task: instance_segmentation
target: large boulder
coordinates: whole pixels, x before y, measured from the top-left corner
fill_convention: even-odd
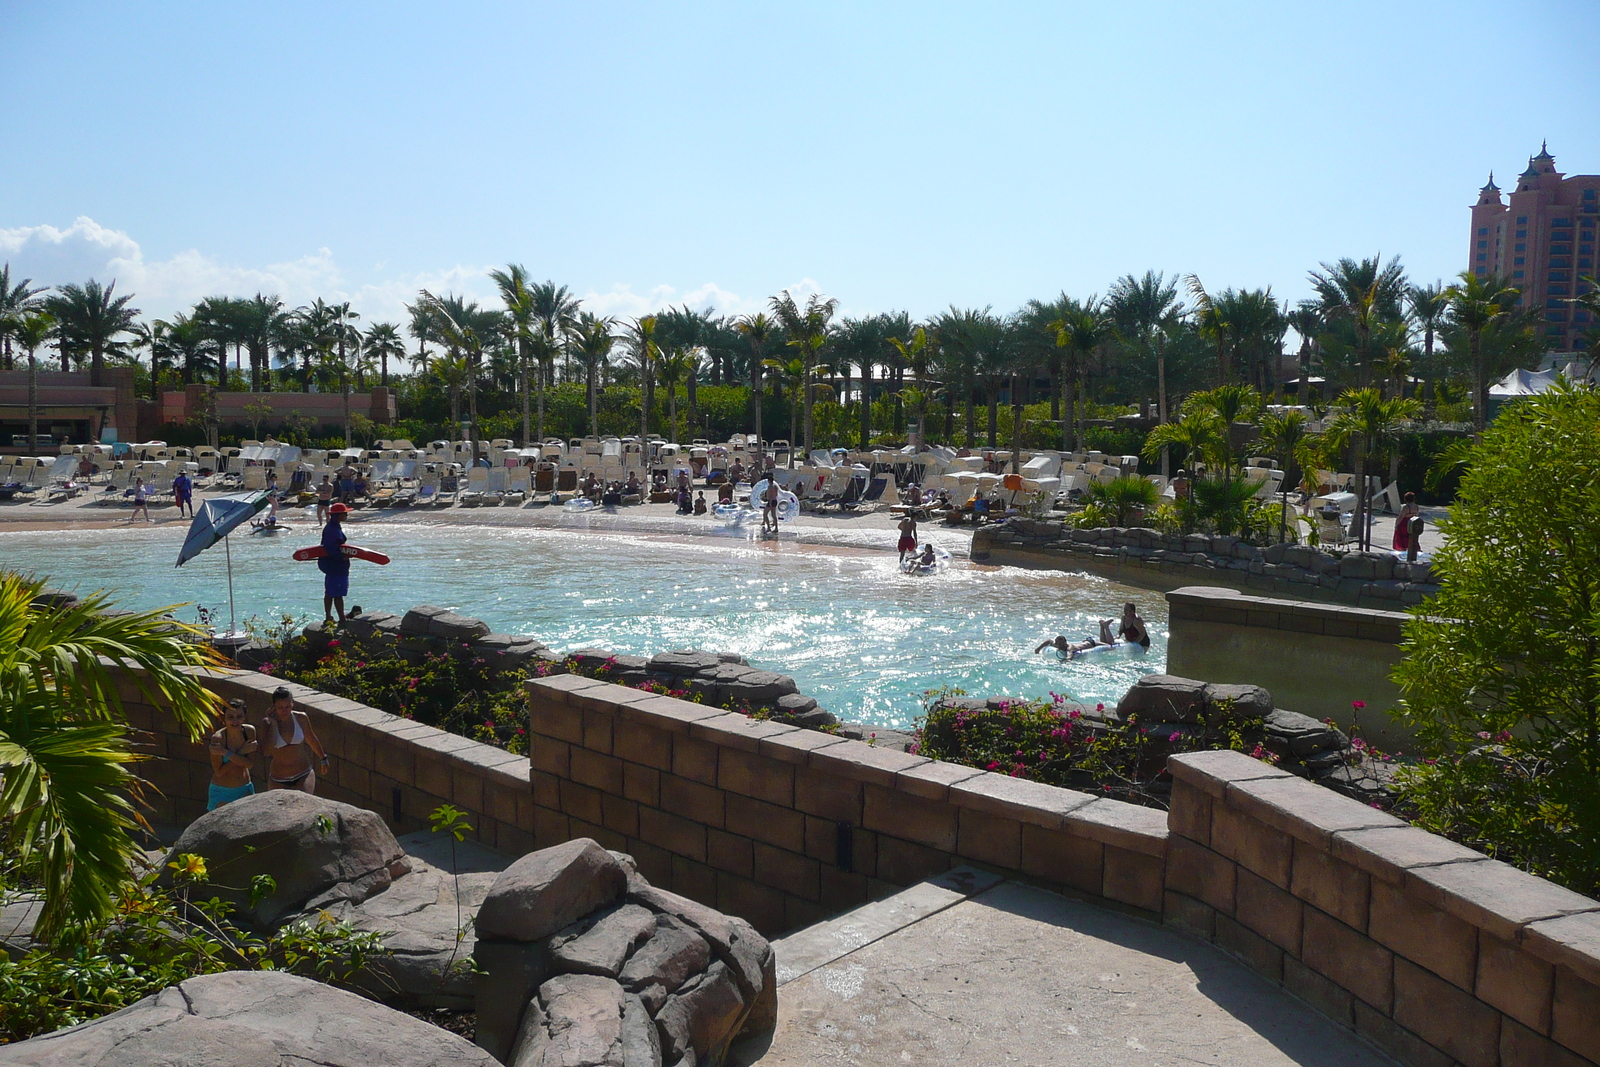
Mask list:
[[[501,873],[491,888],[479,912],[476,925],[477,935],[484,939],[528,942],[542,940],[620,898],[627,890],[627,872],[610,853],[591,839],[582,838],[523,856]]]
[[[1206,684],[1196,680],[1161,674],[1143,676],[1124,694],[1117,706],[1118,715],[1124,719],[1137,715],[1144,721],[1176,723],[1192,723],[1205,711],[1207,699]]]
[[[480,906],[497,876],[494,872],[474,872],[455,875],[411,856],[412,871],[382,891],[358,903],[342,901],[319,910],[335,921],[348,921],[355,929],[384,933],[386,954],[371,961],[357,980],[361,988],[384,1002],[407,1008],[426,1007],[465,1010],[475,1006],[475,980],[472,965],[476,940],[471,916]]]
[[[1234,719],[1249,719],[1264,718],[1273,712],[1273,699],[1269,691],[1258,685],[1238,684],[1206,683],[1205,688],[1205,709],[1208,715],[1219,715]]]
[[[94,1021],[0,1048],[0,1064],[45,1067],[279,1067],[289,1064],[314,1064],[331,1067],[496,1067],[490,1055],[455,1035],[383,1005],[315,981],[274,971],[232,971],[189,979]]]
[[[592,841],[578,840],[525,857],[501,875],[479,915],[474,956],[478,966],[477,1043],[503,1062],[521,1067],[658,1067],[665,1064],[721,1064],[732,1040],[772,1030],[776,1022],[775,957],[768,943],[747,922],[650,886],[627,855],[606,852]]]
[[[657,654],[649,660],[648,667],[650,671],[685,677],[692,675],[707,674],[716,670],[722,663],[719,654],[694,650],[676,650]]]
[[[205,857],[207,875],[191,894],[199,900],[214,896],[237,906],[235,917],[257,928],[270,929],[297,913],[325,908],[339,902],[358,903],[383,890],[411,866],[391,831],[376,813],[295,790],[272,790],[221,806],[193,822],[183,832],[167,858],[189,853]],[[252,903],[252,887],[259,875],[271,876],[276,890]]]

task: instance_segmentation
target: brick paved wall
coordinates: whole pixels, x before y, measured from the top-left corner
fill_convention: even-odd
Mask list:
[[[744,917],[769,935],[809,924],[954,866],[972,864],[1079,896],[1137,909],[1153,918],[1159,913],[1167,829],[1163,812],[911,755],[567,674],[529,682],[536,844],[541,847],[580,836],[633,855],[651,882]]]
[[[428,812],[449,802],[466,812],[475,837],[487,845],[516,856],[533,849],[532,807],[527,758],[291,683],[297,708],[306,712],[331,759],[329,771],[319,774],[318,794],[378,812],[398,834],[426,828]],[[119,677],[119,690],[131,725],[141,732],[139,748],[149,757],[136,766],[136,772],[155,787],[147,798],[151,819],[182,825],[203,814],[212,767],[204,743],[189,740],[167,710],[146,698],[130,670]],[[283,681],[248,671],[206,671],[206,685],[225,699],[244,698],[251,721],[259,725],[268,711],[271,692]],[[257,790],[265,789],[265,759],[258,759],[252,769]]]
[[[1424,1067],[1573,1067],[1600,1062],[1600,902],[1566,890],[1238,753],[1214,752],[1172,757],[1174,779],[1163,920],[1215,943],[1336,1020],[1362,1034],[1403,1062]]]

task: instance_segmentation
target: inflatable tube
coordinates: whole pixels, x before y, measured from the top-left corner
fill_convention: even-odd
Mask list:
[[[292,532],[293,527],[279,523],[269,525],[267,524],[254,524],[251,531],[252,535],[275,535],[287,532]]]
[[[796,495],[780,487],[777,508],[777,517],[780,522],[790,522],[799,516],[799,500]],[[764,479],[752,486],[751,495],[752,507],[759,511],[764,509],[763,497],[769,481]]]
[[[596,509],[599,505],[591,499],[579,496],[568,500],[562,505],[565,510],[571,512],[585,512]]]
[[[1142,653],[1147,650],[1136,643],[1119,640],[1111,645],[1097,644],[1091,648],[1074,653],[1068,653],[1057,650],[1058,658],[1064,662],[1081,656],[1112,651],[1127,651],[1131,649],[1136,653]]]
[[[949,553],[936,548],[936,558],[932,564],[924,563],[920,554],[906,557],[900,564],[902,571],[907,574],[918,575],[928,575],[947,568],[951,558]]]
[[[390,557],[382,553],[357,546],[346,544],[343,548],[343,554],[351,558],[362,560],[380,565],[387,565],[390,561]],[[304,562],[318,560],[327,554],[323,546],[317,545],[294,551],[292,558],[296,561]]]
[[[731,526],[739,526],[759,518],[759,512],[741,505],[719,503],[712,506],[712,513],[716,518],[725,522]]]

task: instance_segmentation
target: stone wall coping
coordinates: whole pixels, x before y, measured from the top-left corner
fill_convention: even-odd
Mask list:
[[[802,766],[818,774],[874,785],[899,793],[1058,831],[1154,857],[1164,857],[1168,840],[1167,813],[1080,792],[928,758],[827,733],[750,719],[739,714],[663,696],[641,695],[638,690],[589,679],[581,686],[569,675],[527,681],[529,696],[570,705],[579,697],[592,707],[607,707],[630,723],[689,735],[723,747]],[[1270,774],[1285,775],[1240,756]]]
[[[1217,586],[1184,586],[1166,593],[1169,604],[1183,603],[1221,607],[1249,611],[1275,612],[1322,619],[1336,619],[1401,625],[1413,618],[1408,612],[1359,607],[1336,603],[1282,599],[1244,593],[1232,588]]]
[[[1588,981],[1600,985],[1600,901],[1570,890],[1291,775],[1275,772],[1240,752],[1208,752],[1171,756],[1168,766],[1174,778],[1228,804],[1238,812],[1311,845],[1500,940],[1518,945],[1546,962],[1566,966]]]

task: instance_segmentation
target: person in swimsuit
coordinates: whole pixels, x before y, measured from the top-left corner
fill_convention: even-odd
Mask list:
[[[134,508],[129,518],[129,522],[135,521],[142,511],[147,522],[153,522],[149,511],[148,502],[149,492],[142,478],[136,478],[136,483],[133,493]]]
[[[1100,621],[1100,632],[1098,638],[1089,638],[1077,643],[1072,643],[1063,635],[1058,635],[1054,638],[1043,641],[1034,649],[1035,655],[1041,652],[1047,647],[1053,647],[1066,658],[1070,659],[1081,653],[1099,646],[1115,646],[1115,637],[1110,629],[1112,620],[1105,619]]]
[[[898,543],[899,556],[902,564],[908,554],[915,552],[917,545],[917,537],[916,520],[908,514],[901,521],[899,525],[900,536]]]
[[[1121,637],[1132,643],[1138,643],[1143,649],[1148,649],[1151,643],[1147,628],[1143,620],[1138,616],[1134,602],[1127,602],[1124,608],[1117,632],[1117,636]]]
[[[321,481],[316,488],[317,499],[316,508],[316,520],[319,525],[325,522],[334,496],[335,488],[330,479],[329,475],[324,474]]]
[[[315,794],[318,767],[325,772],[329,764],[329,759],[305,712],[294,710],[292,696],[287,688],[280,687],[272,693],[272,707],[261,732],[269,758],[268,789],[296,789]],[[314,767],[310,754],[318,758]]]
[[[769,478],[763,494],[763,510],[762,533],[769,532],[776,533],[778,529],[777,511],[779,499],[779,490],[776,481]]]
[[[213,773],[208,792],[207,811],[255,793],[250,771],[258,748],[256,728],[246,722],[246,706],[243,700],[237,698],[230,701],[224,713],[224,726],[209,736],[208,747]]]

